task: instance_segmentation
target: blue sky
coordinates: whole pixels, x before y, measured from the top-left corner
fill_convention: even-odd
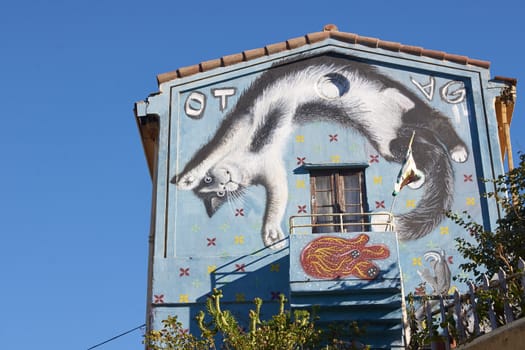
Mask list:
[[[502,2],[484,1],[324,1],[183,1],[19,0],[3,4],[0,25],[0,112],[2,123],[0,143],[0,311],[0,336],[2,349],[85,349],[145,322],[148,237],[152,186],[133,114],[133,104],[157,90],[156,75],[189,65],[319,31],[328,23],[337,24],[339,30],[491,61],[491,75],[518,78],[518,98],[512,130],[514,152],[524,150],[525,144],[520,139],[525,129],[524,109],[519,90],[525,79],[523,64],[525,53],[523,45],[525,5],[516,0]],[[142,349],[140,331],[135,331],[96,349]]]

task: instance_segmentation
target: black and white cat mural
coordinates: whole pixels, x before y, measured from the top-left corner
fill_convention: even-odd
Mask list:
[[[448,117],[432,107],[423,99],[399,82],[368,64],[335,56],[320,56],[279,62],[256,78],[242,93],[221,122],[211,139],[197,150],[183,168],[171,181],[179,190],[193,190],[194,194],[203,201],[206,212],[211,218],[225,202],[241,197],[249,186],[262,185],[266,193],[266,202],[261,231],[262,240],[267,247],[282,248],[284,244],[283,222],[288,200],[288,175],[283,159],[290,136],[299,127],[316,122],[332,123],[345,128],[350,128],[367,139],[369,143],[386,161],[401,164],[404,160],[410,139],[415,132],[412,146],[415,163],[424,174],[424,182],[416,185],[422,193],[418,205],[409,211],[395,216],[395,224],[400,240],[415,240],[432,232],[444,218],[444,213],[452,207],[454,189],[453,162],[462,163],[468,159],[469,151],[466,144],[457,133]],[[422,92],[428,91],[419,85]]]

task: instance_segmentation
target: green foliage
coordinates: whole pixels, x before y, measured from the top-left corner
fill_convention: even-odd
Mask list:
[[[525,301],[521,281],[523,272],[519,266],[520,258],[525,258],[525,154],[520,154],[519,166],[493,180],[483,180],[493,191],[485,194],[485,198],[494,199],[503,214],[497,221],[493,232],[486,230],[483,225],[475,221],[467,211],[460,214],[447,213],[447,216],[470,233],[470,237],[456,237],[458,251],[466,260],[459,266],[461,270],[474,275],[475,285],[473,298],[476,302],[475,309],[470,303],[471,298],[463,299],[463,307],[475,312],[482,328],[491,329],[491,315],[499,327],[507,322],[505,314],[511,312],[514,319],[524,317]],[[409,349],[419,349],[435,341],[443,342],[443,330],[447,330],[451,341],[458,344],[468,342],[477,335],[465,329],[466,334],[459,334],[451,308],[448,309],[444,319],[436,316],[435,307],[431,322],[426,319],[426,315],[421,315],[417,318],[414,306],[414,296],[408,295],[408,315],[411,334]],[[482,287],[485,276],[491,277],[502,270],[506,275],[500,282],[493,281],[488,288]],[[424,296],[419,300],[421,305],[432,302],[430,296]],[[453,277],[461,282],[470,282],[471,275],[464,277]],[[505,283],[506,289],[501,286],[501,281]]]
[[[250,323],[248,331],[243,329],[229,310],[222,310],[220,301],[223,292],[215,289],[206,304],[206,313],[201,311],[196,318],[202,336],[198,338],[189,333],[184,331],[181,324],[175,316],[163,321],[163,329],[150,331],[144,338],[149,350],[170,350],[174,349],[191,350],[227,349],[244,350],[296,350],[319,349],[331,350],[362,349],[366,347],[353,342],[330,338],[330,342],[326,342],[324,331],[316,327],[310,312],[303,310],[295,311],[292,319],[289,311],[285,310],[286,299],[282,294],[280,298],[280,311],[269,320],[261,322],[260,315],[262,300],[258,298],[254,299],[255,309],[249,312]],[[351,326],[352,332],[359,332],[358,326],[354,322]],[[212,319],[206,323],[206,314]]]
[[[477,282],[481,282],[482,274],[486,273],[490,276],[498,272],[500,266],[508,275],[518,271],[518,257],[525,257],[525,154],[520,154],[520,161],[518,167],[493,180],[483,180],[488,184],[493,184],[494,191],[487,193],[485,197],[494,199],[505,215],[498,220],[494,232],[486,231],[482,225],[474,221],[468,213],[464,211],[461,215],[449,213],[448,216],[455,222],[468,231],[473,239],[456,238],[458,251],[467,261],[459,266],[464,272],[472,272]],[[459,278],[460,281],[465,281],[469,278]]]
[[[415,306],[416,302],[414,295],[410,293],[407,297],[407,311],[408,323],[410,330],[410,341],[407,347],[408,350],[426,349],[431,347],[432,341],[436,344],[443,344],[446,342],[452,342],[448,344],[455,344],[459,337],[456,327],[456,321],[454,315],[453,309],[447,309],[444,320],[433,311],[430,324],[429,324],[426,313],[419,316],[423,318],[418,319]],[[432,303],[432,296],[425,295],[417,299],[422,308],[428,303]],[[443,331],[444,329],[448,330],[449,337],[447,340]]]
[[[212,340],[208,337],[203,337],[202,339],[198,339],[184,330],[181,323],[177,319],[177,317],[168,316],[168,319],[162,321],[163,325],[163,330],[152,330],[146,334],[144,342],[150,350],[206,350],[215,348]]]

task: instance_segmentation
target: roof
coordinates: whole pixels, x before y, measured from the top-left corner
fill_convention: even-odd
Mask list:
[[[404,45],[396,42],[386,41],[370,37],[360,36],[356,34],[338,31],[338,27],[332,24],[325,25],[322,32],[316,32],[307,34],[301,37],[294,38],[260,48],[244,51],[240,53],[224,56],[220,58],[204,62],[194,65],[180,68],[176,70],[158,75],[157,80],[159,85],[165,82],[176,79],[190,76],[195,74],[252,60],[262,57],[316,43],[330,38],[342,42],[360,45],[413,55],[431,58],[466,65],[471,65],[487,69],[490,67],[490,62],[482,60],[473,59],[466,56],[451,54],[442,51],[430,50],[415,46]]]

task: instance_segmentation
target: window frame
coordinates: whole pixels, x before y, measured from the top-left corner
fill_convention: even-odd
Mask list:
[[[310,211],[312,215],[312,233],[333,232],[363,232],[369,230],[369,220],[368,216],[363,214],[368,213],[368,207],[365,170],[369,164],[350,164],[352,165],[332,166],[306,166],[310,176]],[[322,177],[328,177],[329,187],[322,188],[319,179]],[[358,192],[355,202],[348,202],[348,192]],[[320,192],[327,193],[328,201],[319,204]],[[348,187],[348,183],[344,179],[352,179],[352,183],[357,177],[357,187]],[[332,218],[331,220],[322,220],[322,214],[326,214]],[[345,213],[355,214],[357,215],[334,215]],[[334,224],[325,226],[317,226],[320,224]],[[356,223],[359,225],[349,225],[349,223]],[[323,207],[328,210],[318,210]],[[356,208],[351,210],[348,208]]]

